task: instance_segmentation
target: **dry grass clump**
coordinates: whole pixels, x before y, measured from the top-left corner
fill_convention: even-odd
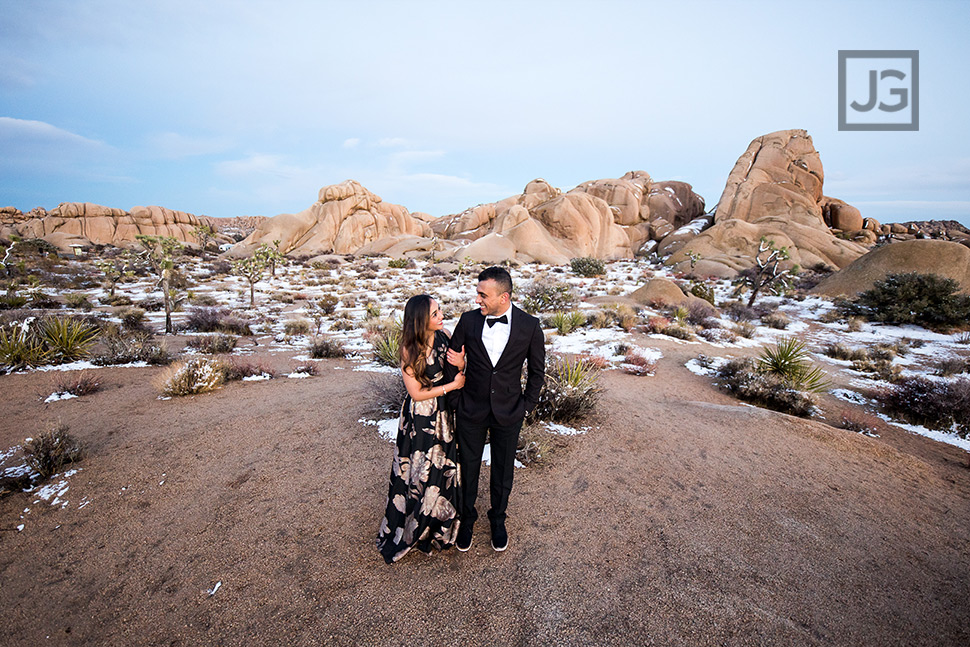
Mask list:
[[[851,408],[847,408],[840,411],[839,422],[839,427],[851,431],[872,437],[879,437],[878,431],[882,422],[878,417],[863,411]]]
[[[642,352],[636,349],[629,349],[625,355],[621,367],[624,371],[630,374],[639,376],[650,375],[655,371],[657,361],[644,356]]]
[[[39,474],[45,480],[60,471],[62,467],[70,463],[78,462],[84,458],[85,450],[82,443],[70,434],[68,426],[59,422],[35,437],[24,441],[23,450],[28,467]]]
[[[305,319],[298,319],[294,320],[289,320],[284,323],[284,331],[285,335],[290,336],[308,335],[311,331],[311,322]]]
[[[241,319],[230,312],[228,308],[218,307],[197,307],[189,310],[185,325],[187,329],[199,332],[223,332],[228,334],[243,335],[247,336],[252,334],[249,322]]]
[[[691,324],[696,325],[700,325],[710,319],[716,319],[718,312],[707,300],[692,300],[687,307],[686,321]]]
[[[970,373],[970,359],[960,358],[948,358],[937,361],[935,365],[935,375],[943,377],[948,377],[963,373]]]
[[[230,353],[235,349],[238,338],[232,335],[218,333],[213,335],[202,335],[193,337],[186,342],[188,346],[206,354],[219,354]]]
[[[347,351],[343,344],[338,340],[320,337],[315,337],[311,342],[309,349],[310,356],[315,359],[332,358],[343,358],[347,355]]]
[[[156,343],[152,335],[144,331],[138,331],[124,332],[115,327],[108,328],[102,336],[100,342],[101,346],[99,351],[93,356],[92,363],[101,366],[124,364],[143,361],[151,365],[166,365],[172,362],[173,358],[163,344]]]
[[[708,327],[697,332],[698,336],[712,343],[735,343],[737,340],[737,334],[732,330]]]
[[[54,393],[68,393],[77,396],[81,396],[94,393],[100,390],[101,384],[100,380],[92,374],[82,371],[76,375],[62,376],[56,383],[54,389]]]
[[[761,323],[775,329],[783,330],[787,328],[790,323],[790,319],[783,313],[778,311],[774,311],[761,317]]]
[[[740,321],[734,326],[733,332],[740,337],[749,338],[753,338],[757,332],[757,326],[749,321]]]
[[[155,385],[163,395],[171,397],[191,395],[209,392],[219,388],[225,380],[225,373],[218,363],[204,358],[192,358],[174,364],[155,380]]]
[[[827,344],[822,350],[824,354],[835,359],[849,361],[862,360],[868,357],[866,349],[862,348],[853,349],[840,342]]]
[[[239,381],[248,377],[261,376],[265,375],[271,378],[276,377],[276,372],[260,363],[254,363],[233,359],[227,360],[216,360],[213,362],[223,376],[224,382],[228,382]]]
[[[533,424],[524,426],[519,435],[516,452],[516,459],[525,466],[538,466],[546,463],[557,450],[568,445],[564,440],[541,425]]]
[[[902,367],[893,363],[892,360],[884,359],[874,359],[867,356],[862,359],[853,361],[851,369],[861,372],[872,374],[875,379],[890,382],[896,382],[901,375]]]
[[[401,374],[397,373],[375,373],[368,379],[366,391],[368,397],[370,410],[376,413],[385,414],[399,414],[402,404],[407,393]]]

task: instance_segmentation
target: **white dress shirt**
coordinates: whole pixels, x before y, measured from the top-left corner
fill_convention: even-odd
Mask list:
[[[486,317],[486,322],[483,326],[482,335],[482,341],[488,354],[493,367],[496,366],[507,344],[510,335],[512,312],[512,307],[510,303],[508,310],[497,317],[507,316],[508,324],[496,323],[491,326],[488,325],[488,319],[493,319],[494,317]]]

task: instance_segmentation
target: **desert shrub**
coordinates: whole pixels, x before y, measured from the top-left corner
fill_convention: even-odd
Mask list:
[[[894,364],[891,360],[883,359],[873,359],[867,356],[863,358],[852,361],[852,369],[860,372],[872,374],[872,378],[889,382],[896,382],[900,377],[902,370],[901,366]]]
[[[164,310],[164,300],[160,297],[148,296],[138,302],[138,306],[149,312],[158,312]],[[132,305],[130,300],[125,304],[116,303],[111,305]]]
[[[660,334],[671,325],[670,319],[662,316],[655,315],[647,317],[646,327],[647,331],[654,334]]]
[[[540,420],[568,423],[587,416],[594,411],[602,391],[599,382],[599,372],[595,365],[584,358],[553,355],[549,357],[546,366],[546,381],[540,394],[538,404],[528,418],[530,423]]]
[[[198,350],[203,353],[210,354],[215,354],[230,353],[235,349],[238,339],[234,336],[221,333],[211,335],[203,335],[194,337],[188,340],[187,345]]]
[[[867,351],[863,348],[855,349],[851,348],[840,342],[827,344],[822,350],[825,355],[833,358],[847,361],[862,360],[868,357]]]
[[[309,350],[310,356],[315,359],[328,358],[343,358],[347,355],[347,350],[339,340],[317,337],[311,341]]]
[[[673,323],[664,328],[661,332],[662,334],[679,339],[690,341],[694,339],[694,335],[688,326],[678,323]]]
[[[400,366],[400,346],[401,336],[399,330],[383,330],[370,335],[370,342],[374,348],[374,358],[377,363],[387,366],[396,368]]]
[[[289,336],[306,335],[310,333],[311,329],[311,325],[309,321],[305,319],[299,319],[295,320],[289,320],[284,323],[284,333]]]
[[[767,347],[763,349],[758,359],[757,368],[759,372],[771,374],[779,377],[789,386],[798,391],[806,391],[817,393],[826,391],[830,386],[822,369],[818,367],[813,367],[809,362],[809,353],[805,343],[793,337],[782,338],[774,347]]]
[[[88,294],[77,292],[64,294],[64,300],[67,305],[72,308],[88,311],[92,309],[93,305],[88,298]]]
[[[846,408],[841,411],[839,415],[839,427],[851,431],[872,437],[879,437],[878,431],[880,427],[881,421],[878,417],[856,409]]]
[[[862,317],[855,316],[851,316],[847,318],[846,328],[848,332],[857,332],[861,331],[864,320]]]
[[[23,451],[27,465],[45,479],[50,477],[60,471],[63,466],[83,459],[85,451],[82,443],[70,434],[68,426],[61,423],[57,423],[34,438],[27,439],[23,444]]]
[[[203,358],[192,358],[175,364],[165,371],[155,383],[162,394],[169,397],[182,396],[205,393],[217,389],[225,381],[225,374],[217,363]]]
[[[596,310],[587,316],[587,325],[593,328],[600,329],[612,326],[614,322],[613,317],[601,310]]]
[[[27,297],[21,296],[14,294],[5,294],[0,296],[0,310],[14,310],[24,308],[28,301]]]
[[[41,320],[38,331],[38,335],[43,345],[48,351],[48,361],[52,363],[62,363],[75,361],[89,356],[92,347],[100,334],[99,327],[83,320],[67,317],[48,317]]]
[[[374,302],[368,302],[365,307],[365,319],[379,319],[381,316],[381,310],[380,305]]]
[[[91,394],[100,390],[101,386],[101,382],[97,377],[83,371],[76,375],[64,376],[58,381],[55,387],[55,393],[69,393],[76,396],[81,396]]]
[[[691,324],[699,325],[709,319],[716,318],[717,312],[715,308],[706,301],[693,300],[687,305],[686,321]]]
[[[150,333],[142,331],[123,332],[115,328],[106,330],[100,339],[101,349],[94,356],[91,361],[95,364],[101,366],[124,364],[143,361],[151,365],[169,365],[173,360],[172,356],[163,345],[156,343]]]
[[[647,357],[640,351],[636,349],[629,349],[625,355],[621,366],[626,373],[640,376],[652,374],[656,366],[656,361]]]
[[[883,343],[868,347],[865,352],[869,358],[873,360],[883,360],[892,361],[896,356],[896,350],[894,346]]]
[[[778,411],[804,417],[810,416],[816,403],[811,395],[795,389],[778,375],[757,370],[755,361],[750,358],[731,359],[719,369],[716,374],[720,381],[721,386],[740,399]]]
[[[783,330],[787,328],[790,323],[790,319],[782,312],[775,311],[761,317],[761,323],[775,329]]]
[[[414,266],[413,260],[405,258],[401,258],[399,259],[392,259],[388,261],[388,267],[395,269],[402,269]]]
[[[113,307],[128,306],[132,305],[132,300],[129,296],[121,294],[116,294],[114,295],[101,297],[99,300],[102,305]],[[153,310],[160,310],[161,306],[158,307]]]
[[[590,364],[598,370],[604,370],[610,367],[610,361],[606,358],[600,355],[595,355],[588,352],[584,352],[579,355],[582,359]]]
[[[749,321],[739,321],[735,326],[733,330],[738,336],[746,338],[753,338],[757,332],[757,326]]]
[[[970,330],[959,335],[956,339],[957,343],[966,345],[970,344]]]
[[[962,373],[966,373],[970,372],[970,360],[959,358],[948,358],[937,361],[934,366],[936,376],[948,377]]]
[[[710,342],[715,343],[733,343],[737,341],[737,335],[733,330],[713,328],[706,328],[697,332],[697,335]]]
[[[208,277],[210,278],[222,275],[227,275],[231,273],[232,267],[230,262],[223,260],[217,260],[208,265]]]
[[[571,288],[568,284],[555,280],[537,280],[528,284],[519,291],[523,309],[532,314],[554,311],[569,311],[575,306],[576,298]]]
[[[212,364],[220,373],[224,382],[228,382],[239,381],[248,377],[267,375],[272,378],[276,376],[276,372],[259,363],[251,363],[233,358],[229,359],[212,360]]]
[[[338,297],[332,294],[325,294],[318,298],[315,302],[317,308],[326,315],[333,315],[339,302]]]
[[[578,311],[571,311],[569,312],[555,312],[546,319],[546,324],[551,326],[556,329],[557,333],[561,335],[567,335],[586,324],[586,318],[584,314]]]
[[[933,274],[913,273],[891,274],[884,279],[875,283],[872,288],[860,294],[851,308],[857,314],[869,320],[893,324],[914,324],[933,329],[947,329],[954,326],[965,325],[970,317],[970,295],[958,295],[960,287],[958,281]]]
[[[232,314],[226,307],[203,307],[190,308],[185,325],[187,329],[199,332],[223,332],[228,334],[243,335],[247,336],[252,334],[250,323]]]
[[[117,314],[121,320],[122,326],[128,330],[140,330],[144,329],[146,311],[140,307],[129,306],[121,309]]]
[[[304,374],[312,376],[315,376],[319,374],[318,367],[314,364],[303,364],[298,366],[293,369],[292,373],[300,374]]]
[[[693,282],[690,287],[689,292],[693,295],[703,299],[713,306],[715,305],[715,293],[713,287],[703,283]]]
[[[818,317],[818,321],[822,323],[835,323],[845,318],[843,314],[837,309],[830,309],[826,310]]]
[[[376,413],[393,414],[399,414],[402,404],[407,393],[403,380],[399,372],[393,373],[375,373],[368,380],[366,391],[368,395],[370,409]]]
[[[724,306],[723,309],[727,317],[733,321],[738,322],[744,322],[751,321],[759,317],[761,311],[754,307],[746,305],[740,301],[731,301]]]
[[[188,302],[194,306],[201,307],[215,307],[219,305],[218,300],[213,296],[209,294],[190,293],[187,297]]]
[[[573,273],[582,277],[593,277],[605,274],[605,265],[602,260],[592,257],[580,257],[571,259],[570,266]]]
[[[896,384],[886,388],[878,394],[878,400],[890,414],[911,423],[925,426],[932,429],[955,432],[961,437],[967,437],[970,432],[970,379],[961,377],[954,380],[935,380],[921,376],[899,378]]]

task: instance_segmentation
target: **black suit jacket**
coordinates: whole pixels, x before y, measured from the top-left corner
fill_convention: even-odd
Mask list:
[[[496,366],[492,365],[481,338],[486,319],[479,309],[465,312],[461,317],[451,338],[450,347],[458,351],[464,345],[466,355],[465,386],[461,389],[448,395],[459,421],[477,424],[483,423],[491,412],[499,424],[504,426],[518,423],[536,406],[545,378],[545,352],[544,339],[539,320],[518,308],[512,305],[511,329],[508,343]],[[524,393],[521,384],[522,366],[528,362],[527,379]]]

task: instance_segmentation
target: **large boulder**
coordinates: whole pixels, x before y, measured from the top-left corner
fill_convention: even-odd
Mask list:
[[[735,276],[738,271],[754,265],[760,239],[766,237],[774,241],[778,247],[787,247],[791,257],[790,264],[810,267],[820,264],[841,269],[868,251],[865,245],[834,236],[831,227],[863,229],[863,222],[857,209],[839,200],[823,196],[823,165],[806,130],[785,130],[758,137],[738,160],[729,176],[715,212],[714,225],[676,250],[665,262],[679,270],[697,275]],[[691,255],[699,255],[702,260],[691,270]]]
[[[261,244],[273,245],[276,240],[280,241],[279,248],[285,254],[295,256],[314,256],[327,253],[350,254],[356,253],[362,248],[388,237],[411,236],[430,238],[433,234],[430,224],[431,216],[418,213],[412,214],[403,206],[384,202],[381,198],[352,179],[342,183],[321,188],[316,202],[308,208],[296,214],[280,214],[261,223],[254,232],[230,250],[229,256],[239,257],[249,255]]]
[[[884,279],[890,274],[915,272],[925,274],[934,274],[953,279],[961,285],[961,292],[970,294],[970,248],[954,242],[926,239],[895,242],[879,247],[861,257],[840,271],[829,276],[812,289],[813,293],[835,296],[843,295],[852,297],[873,287],[874,283]]]

